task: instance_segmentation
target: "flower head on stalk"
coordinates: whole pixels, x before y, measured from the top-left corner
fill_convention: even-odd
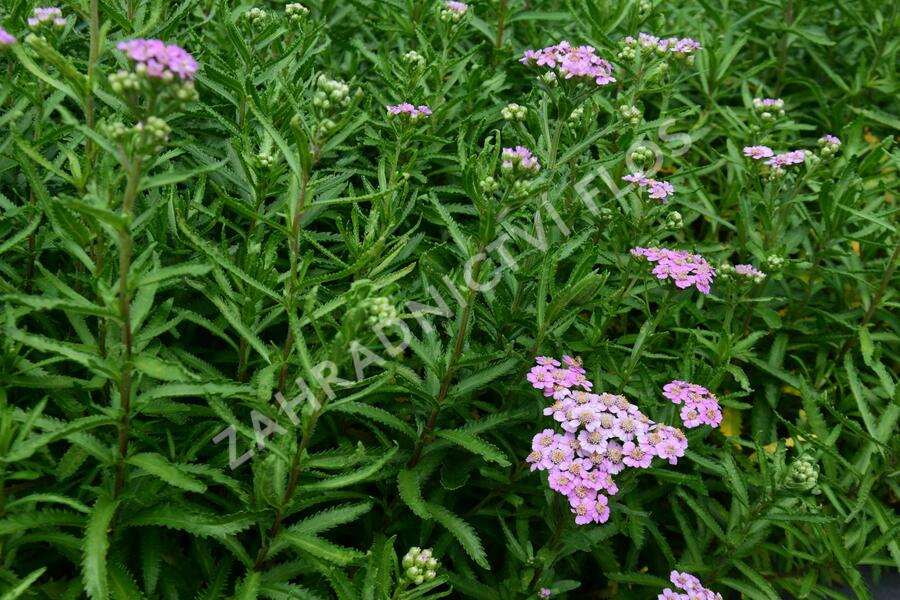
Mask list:
[[[165,81],[171,81],[176,78],[189,81],[194,79],[194,75],[200,67],[192,55],[182,48],[173,44],[167,44],[157,39],[144,39],[140,38],[121,42],[116,47],[134,62],[135,71],[150,78]]]
[[[31,16],[27,20],[28,25],[32,30],[37,31],[45,29],[63,29],[67,23],[67,19],[64,17],[61,9],[57,7],[37,7],[33,9]]]
[[[719,267],[718,272],[721,277],[725,278],[738,277],[751,280],[755,283],[760,283],[767,277],[766,273],[749,264],[742,264],[732,265],[725,263]]]
[[[11,46],[17,43],[17,39],[0,26],[0,47]]]
[[[193,79],[200,66],[190,53],[177,45],[167,44],[160,40],[140,38],[121,42],[116,46],[131,62],[133,70],[121,70],[109,76],[110,86],[115,93],[122,96],[131,109],[136,124],[129,128],[120,121],[105,125],[106,132],[121,145],[141,154],[159,151],[169,138],[170,128],[163,118],[169,113],[198,98]]]
[[[469,8],[468,4],[452,0],[445,1],[442,9],[440,15],[441,20],[453,22],[455,23],[461,21],[467,13]]]
[[[309,9],[301,3],[288,3],[285,7],[285,13],[291,22],[295,24],[302,22],[309,14]]]
[[[687,428],[693,428],[703,424],[713,427],[718,427],[723,417],[717,397],[704,387],[699,385],[679,380],[673,380],[664,386],[663,395],[674,403],[682,405],[681,418]]]
[[[622,42],[622,49],[618,54],[618,58],[626,60],[632,60],[636,58],[639,52],[645,56],[655,56],[663,58],[672,58],[684,61],[691,64],[697,51],[702,50],[702,45],[690,38],[662,38],[641,32],[637,38],[630,36],[625,37]]]
[[[782,176],[785,172],[784,167],[804,163],[806,159],[806,155],[803,150],[795,150],[775,155],[767,160],[764,164],[771,168],[771,175],[775,177]]]
[[[667,182],[644,177],[642,173],[637,172],[630,175],[622,176],[623,180],[637,185],[641,188],[647,188],[649,192],[649,197],[660,201],[665,204],[669,202],[668,198],[673,195],[675,191],[673,186]]]
[[[775,152],[770,147],[762,145],[750,146],[743,148],[743,155],[754,160],[760,160],[773,157]]]
[[[703,256],[682,251],[653,247],[636,247],[631,249],[631,254],[638,258],[643,258],[656,265],[653,270],[653,275],[662,280],[671,279],[679,288],[683,289],[693,286],[703,294],[709,294],[711,285],[716,275],[715,271]]]
[[[415,123],[432,115],[431,109],[426,105],[415,106],[410,103],[404,103],[397,105],[387,105],[387,111],[390,116],[398,116],[412,123]]]
[[[695,576],[685,572],[672,571],[670,575],[670,580],[675,587],[686,593],[678,593],[669,588],[664,589],[662,593],[658,595],[658,600],[722,600],[722,595],[714,592],[706,588]]]
[[[837,137],[829,134],[819,138],[818,143],[820,149],[820,153],[823,158],[830,158],[836,154],[842,144],[841,140]]]
[[[591,81],[598,86],[604,86],[617,81],[612,75],[613,67],[611,63],[597,55],[594,47],[588,45],[573,47],[567,41],[563,41],[558,44],[535,50],[526,50],[519,62],[531,66],[544,67],[557,78],[565,80],[584,81]]]
[[[753,101],[753,110],[759,116],[760,120],[766,123],[771,123],[775,121],[779,118],[785,116],[784,101],[779,98],[755,98]]]

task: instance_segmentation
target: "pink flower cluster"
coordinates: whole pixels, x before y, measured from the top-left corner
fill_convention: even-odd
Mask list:
[[[625,43],[630,46],[639,45],[645,48],[652,48],[670,52],[680,55],[687,55],[702,49],[702,45],[690,38],[662,38],[644,33],[639,33],[637,41],[632,35],[625,38]]]
[[[693,285],[703,294],[709,294],[711,285],[716,275],[715,271],[703,256],[682,251],[653,247],[648,248],[640,247],[631,248],[631,254],[636,257],[642,257],[652,263],[657,263],[652,272],[659,280],[671,279],[679,289],[684,289]]]
[[[779,98],[765,98],[761,99],[757,98],[753,100],[754,108],[759,110],[764,109],[772,109],[770,108],[782,109],[784,106],[784,101]]]
[[[674,380],[664,386],[663,395],[676,404],[683,405],[680,416],[685,426],[690,429],[704,424],[717,428],[723,417],[718,400],[715,395],[704,387],[699,385],[679,380]]]
[[[634,183],[640,187],[649,189],[649,198],[661,200],[664,204],[669,202],[668,197],[674,195],[674,188],[670,183],[649,178],[644,177],[642,173],[638,172],[629,175],[623,176],[622,179],[627,182]]]
[[[783,171],[784,166],[803,163],[805,160],[805,153],[801,150],[790,151],[776,155],[770,147],[762,145],[757,146],[748,146],[743,148],[744,155],[752,159],[757,160],[768,159],[764,164],[771,167],[776,171]]]
[[[780,169],[785,166],[803,163],[805,159],[805,153],[801,150],[796,150],[775,155],[764,163],[767,165],[776,169]]]
[[[0,46],[10,46],[16,44],[17,41],[15,37],[7,32],[7,31],[0,26]]]
[[[738,264],[733,266],[735,274],[758,281],[762,281],[766,277],[766,273],[749,264]]]
[[[36,28],[45,24],[51,24],[57,27],[64,27],[68,21],[62,15],[61,9],[57,7],[34,7],[31,17],[26,20],[30,28]]]
[[[680,573],[673,570],[670,575],[670,580],[675,587],[686,593],[678,593],[669,588],[664,589],[662,593],[658,595],[658,600],[722,600],[723,596],[704,587],[697,577],[685,572]]]
[[[760,160],[774,156],[774,152],[770,147],[762,145],[752,146],[744,147],[743,150],[744,155],[755,160]]]
[[[428,106],[424,105],[415,106],[410,103],[404,103],[392,106],[390,105],[387,106],[387,111],[389,115],[406,115],[410,121],[415,122],[421,119],[432,115],[432,111]]]
[[[588,45],[576,47],[571,46],[568,41],[562,41],[558,44],[537,50],[526,50],[520,62],[527,65],[545,66],[552,70],[556,70],[564,79],[578,78],[583,79],[593,79],[596,85],[602,86],[617,81],[612,75],[613,69],[612,64],[598,56],[595,49]]]
[[[830,134],[828,134],[818,139],[818,143],[821,145],[828,144],[832,144],[836,146],[840,146],[842,142],[839,138]]]
[[[687,438],[679,429],[653,422],[623,396],[592,392],[593,384],[587,379],[580,360],[564,355],[562,363],[551,357],[538,357],[526,379],[554,403],[543,410],[545,415],[552,416],[562,430],[546,429],[533,437],[531,452],[526,459],[532,470],[549,471],[549,487],[567,497],[577,524],[605,523],[610,517],[608,498],[602,491],[614,496],[619,490],[612,477],[628,467],[648,468],[655,456],[676,464],[687,448]]]
[[[530,150],[522,146],[517,146],[514,148],[503,148],[501,168],[505,171],[510,172],[515,170],[519,170],[534,174],[540,171],[541,165],[537,159]]]
[[[166,80],[171,80],[176,76],[182,80],[192,80],[199,67],[193,56],[179,46],[172,44],[167,45],[159,39],[136,39],[122,42],[116,46],[121,51],[125,52],[128,57],[136,63],[139,70],[144,71],[149,77]]]
[[[452,0],[445,1],[445,8],[448,10],[458,14],[461,16],[465,14],[469,8],[467,4],[465,3]]]

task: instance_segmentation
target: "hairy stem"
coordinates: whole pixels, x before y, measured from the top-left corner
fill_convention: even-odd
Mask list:
[[[119,273],[119,304],[124,355],[121,367],[119,381],[119,391],[122,415],[119,427],[118,447],[119,451],[119,461],[117,466],[114,493],[116,498],[120,495],[124,482],[126,469],[125,462],[128,453],[132,368],[132,336],[128,279],[132,255],[132,235],[130,224],[134,202],[137,196],[143,157],[137,156],[129,163],[126,189],[122,206],[122,216],[125,222],[119,229],[120,250]]]

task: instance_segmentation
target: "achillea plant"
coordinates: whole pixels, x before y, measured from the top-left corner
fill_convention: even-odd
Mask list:
[[[871,599],[882,575],[900,566],[897,517],[898,301],[897,7],[887,2],[729,2],[470,2],[153,2],[84,0],[51,6],[18,0],[0,8],[0,599],[387,600],[585,598]]]

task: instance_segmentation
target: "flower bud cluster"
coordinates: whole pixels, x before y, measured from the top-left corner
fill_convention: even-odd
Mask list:
[[[309,14],[309,9],[302,4],[298,3],[288,3],[285,8],[285,14],[293,24],[298,24],[304,20]]]
[[[396,323],[398,319],[398,314],[396,309],[388,297],[381,296],[367,299],[364,303],[369,315],[367,319],[367,323],[372,326],[378,326],[385,327],[390,326]]]
[[[830,158],[834,156],[841,146],[842,142],[838,137],[831,135],[825,135],[818,140],[818,144],[820,147],[820,151],[822,158]]]
[[[597,217],[601,222],[608,222],[612,220],[614,216],[614,212],[611,208],[607,207],[602,207],[598,210]]]
[[[256,156],[256,161],[261,167],[268,168],[273,167],[278,157],[267,151],[260,151]]]
[[[480,187],[485,194],[492,194],[499,190],[499,183],[491,175],[482,179],[479,183]]]
[[[404,556],[402,560],[402,565],[405,578],[415,585],[419,585],[432,580],[437,576],[437,570],[440,565],[439,561],[434,557],[430,548],[423,549],[418,547],[412,547]]]
[[[537,77],[538,81],[550,87],[556,87],[558,84],[558,79],[556,73],[551,71],[542,74]]]
[[[680,212],[676,211],[671,211],[667,216],[665,224],[666,228],[673,231],[677,231],[683,229],[683,217]]]
[[[268,12],[262,9],[254,7],[242,14],[241,17],[244,23],[248,24],[251,28],[261,28],[269,18]]]
[[[766,265],[770,271],[777,271],[781,269],[784,265],[785,260],[781,257],[773,254],[766,258]]]
[[[350,88],[346,83],[340,80],[332,79],[321,73],[316,81],[316,90],[314,93],[312,102],[315,107],[323,111],[332,111],[347,106],[350,101]]]
[[[784,105],[784,101],[781,99],[766,98],[762,99],[757,98],[753,100],[753,109],[762,121],[771,123],[775,121],[780,117],[785,117]]]
[[[636,126],[641,123],[642,112],[637,106],[621,105],[618,110],[623,119],[629,122],[630,125]]]
[[[110,74],[108,78],[111,88],[115,93],[120,94],[127,92],[135,92],[141,89],[141,78],[135,73],[123,70],[121,70],[115,73]]]
[[[444,6],[440,13],[441,20],[456,23],[462,20],[469,8],[466,3],[450,0],[444,2]]]
[[[511,103],[501,109],[501,115],[505,121],[525,121],[527,116],[527,108],[515,103]]]
[[[132,127],[127,127],[123,122],[113,122],[102,127],[105,134],[110,138],[122,145],[132,145],[135,151],[143,153],[160,151],[168,140],[171,132],[169,125],[161,118],[154,116],[148,116],[145,121],[141,121]]]
[[[424,68],[426,63],[426,59],[420,54],[414,50],[404,53],[402,56],[403,61],[413,68],[418,69]]]
[[[61,9],[56,7],[38,7],[33,9],[32,14],[27,20],[29,28],[35,31],[46,30],[58,30],[64,28],[67,23],[67,19],[63,15]]]
[[[568,118],[567,121],[570,126],[576,125],[580,122],[584,115],[584,106],[582,105],[574,109]]]
[[[793,461],[788,468],[787,475],[784,484],[786,489],[802,492],[811,492],[815,494],[820,493],[816,486],[819,474],[819,468],[815,461],[812,457],[804,455]]]
[[[630,161],[636,165],[642,166],[653,162],[656,158],[656,154],[650,147],[640,146],[633,151],[629,156]]]

